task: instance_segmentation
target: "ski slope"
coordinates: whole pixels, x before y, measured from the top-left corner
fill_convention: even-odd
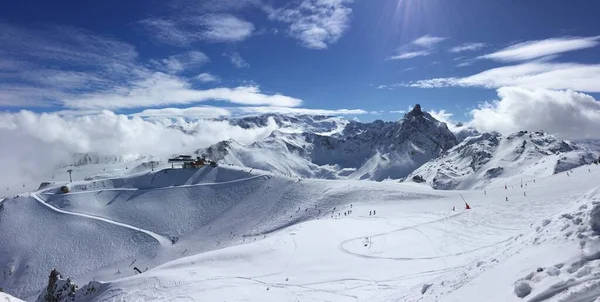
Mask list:
[[[109,178],[90,181],[77,181],[71,184],[72,194],[58,194],[60,183],[52,184],[39,191],[4,200],[0,212],[1,266],[5,272],[0,287],[19,297],[30,299],[44,286],[49,271],[55,267],[64,275],[84,283],[92,279],[109,280],[134,274],[133,266],[145,270],[184,256],[262,239],[267,235],[297,223],[329,217],[329,210],[347,202],[365,203],[363,194],[368,193],[386,200],[411,200],[441,197],[427,188],[416,189],[412,192],[398,191],[396,186],[409,187],[402,185],[359,182],[349,183],[315,180],[302,180],[234,168],[206,168],[200,169],[170,169],[136,174],[123,178]]]
[[[36,193],[32,193],[30,196],[37,201],[42,205],[58,213],[87,218],[90,219],[107,223],[144,233],[150,236],[162,245],[167,245],[171,242],[166,238],[162,236],[155,233],[132,226],[127,224],[121,223],[108,219],[96,216],[79,213],[61,210],[49,204],[44,200],[39,197]]]
[[[526,180],[521,188],[521,177],[510,178],[503,184],[476,191],[436,191],[424,185],[409,183],[301,179],[234,167],[145,171],[128,176],[74,182],[69,194],[58,194],[58,183],[32,193],[2,201],[0,209],[0,259],[4,274],[0,287],[12,295],[29,300],[35,299],[52,267],[81,284],[94,280],[104,283],[90,299],[95,301],[165,300],[230,301],[522,301],[515,293],[515,284],[528,283],[531,301],[571,301],[553,284],[566,280],[562,286],[570,295],[584,298],[572,301],[593,301],[595,276],[600,274],[593,256],[597,239],[589,228],[589,212],[600,199],[599,166],[581,166],[571,172]],[[472,210],[465,210],[461,195],[471,206]],[[144,273],[135,275],[134,266]],[[538,266],[545,270],[537,274]]]
[[[327,207],[336,206],[336,212],[352,211],[351,215],[331,218],[330,212],[319,219],[302,217],[302,211],[314,207],[311,198],[292,199],[284,203],[294,210],[298,204],[301,211],[293,214],[289,223],[277,222],[277,215],[269,214],[267,226],[282,225],[274,232],[255,233],[242,222],[256,217],[257,213],[236,217],[241,224],[228,225],[226,230],[237,229],[235,236],[227,242],[204,252],[184,253],[177,259],[148,270],[143,274],[106,283],[102,292],[95,297],[95,301],[106,301],[139,299],[217,301],[523,301],[515,293],[515,285],[526,280],[533,289],[524,301],[592,301],[600,295],[595,286],[600,272],[592,256],[598,254],[597,239],[587,230],[589,210],[600,200],[599,184],[596,180],[600,173],[598,166],[583,166],[568,174],[562,173],[525,182],[522,189],[520,179],[514,178],[505,185],[488,188],[484,191],[434,191],[418,185],[345,181],[292,180],[291,186],[306,186],[293,194],[321,188],[326,191],[313,196],[322,196],[317,206]],[[189,248],[194,244],[182,239],[172,247]],[[473,206],[470,211],[464,210],[460,194]],[[263,179],[269,182],[281,179],[273,177]],[[583,249],[580,240],[588,240]],[[247,233],[255,236],[236,236]],[[377,215],[368,215],[374,209]]]
[[[0,286],[8,293],[21,298],[29,298],[36,295],[46,281],[51,268],[59,267],[67,275],[76,277],[87,271],[97,270],[116,261],[129,258],[148,250],[156,248],[159,244],[155,239],[141,232],[101,221],[59,212],[42,205],[32,197],[22,196],[18,198],[3,200],[0,209],[0,268],[3,272]]]
[[[375,197],[368,203],[352,204],[353,214],[339,219],[311,220],[291,226],[257,241],[178,259],[137,276],[108,283],[96,301],[107,301],[114,299],[157,299],[225,301],[523,301],[515,293],[515,284],[528,277],[534,285],[525,301],[594,301],[600,294],[596,286],[600,271],[594,261],[581,261],[582,250],[575,231],[586,225],[585,217],[579,224],[572,223],[562,224],[566,213],[592,206],[593,201],[600,202],[600,189],[596,179],[600,173],[597,166],[577,168],[568,176],[564,173],[531,181],[522,189],[516,179],[508,183],[508,190],[501,186],[482,191],[459,191],[474,209],[467,211],[462,209],[460,197],[451,194],[445,198],[397,202],[378,201]],[[377,216],[368,216],[370,209],[377,209]],[[590,235],[586,238],[597,245],[596,238]],[[457,206],[457,211],[451,211],[450,206]],[[537,273],[538,267],[544,268],[543,272]],[[342,211],[350,209],[347,203]],[[576,215],[585,216],[585,211]]]

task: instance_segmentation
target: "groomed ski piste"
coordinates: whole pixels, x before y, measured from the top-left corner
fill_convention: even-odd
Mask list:
[[[46,285],[49,272],[54,268],[81,285],[93,280],[103,283],[88,301],[534,301],[594,301],[600,294],[600,242],[592,226],[600,223],[594,215],[594,202],[600,202],[600,166],[589,165],[551,176],[522,175],[508,179],[503,184],[476,191],[437,191],[421,184],[343,180],[298,179],[256,170],[223,166],[215,168],[187,169],[158,168],[154,172],[142,171],[123,177],[73,182],[67,194],[59,193],[59,182],[38,191],[6,199],[0,203],[0,239],[7,262],[1,263],[4,275],[0,286],[9,294],[31,302]],[[464,199],[472,209],[465,209]]]

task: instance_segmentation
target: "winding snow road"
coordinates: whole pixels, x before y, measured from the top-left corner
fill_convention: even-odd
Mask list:
[[[105,218],[92,215],[73,212],[63,210],[55,207],[47,203],[35,193],[31,193],[30,196],[44,206],[52,210],[52,211],[64,214],[82,217],[95,220],[100,221],[111,224],[126,228],[144,233],[152,237],[159,242],[161,246],[170,246],[171,242],[168,238],[150,231],[146,230],[130,225],[118,222]]]

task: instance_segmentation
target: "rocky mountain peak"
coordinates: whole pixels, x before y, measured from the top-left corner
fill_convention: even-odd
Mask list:
[[[416,104],[411,112],[416,115],[422,115],[423,113],[421,107],[421,105],[420,104]]]

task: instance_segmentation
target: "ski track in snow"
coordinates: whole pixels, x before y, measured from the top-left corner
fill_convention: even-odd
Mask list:
[[[233,180],[214,183],[203,183],[184,185],[154,188],[140,189],[142,188],[111,188],[73,192],[62,194],[60,195],[70,195],[81,194],[96,193],[106,191],[150,191],[161,190],[174,189],[194,187],[205,186],[215,186],[247,181],[263,177],[271,177],[268,175],[257,175],[251,177]],[[39,194],[48,195],[55,195],[56,193],[42,192]]]
[[[161,246],[170,246],[171,242],[168,238],[150,231],[146,230],[130,225],[118,222],[105,218],[92,215],[73,212],[59,209],[47,203],[35,193],[31,193],[30,196],[44,206],[56,212],[68,215],[77,216],[95,220],[100,221],[111,224],[130,229],[144,233],[152,237],[159,242]]]
[[[470,293],[461,297],[471,301],[479,295],[467,286],[480,275],[504,263],[505,259],[490,250],[496,248],[506,250],[509,258],[530,246],[523,235],[532,232],[539,219],[557,216],[565,211],[563,206],[581,198],[581,194],[557,191],[564,182],[578,190],[589,185],[579,185],[579,178],[589,174],[571,174],[570,178],[549,177],[550,182],[538,177],[539,189],[529,183],[529,189],[519,189],[517,180],[514,188],[491,187],[485,197],[475,201],[474,210],[457,209],[456,214],[448,210],[458,195],[448,194],[446,198],[430,204],[434,209],[414,203],[421,208],[405,210],[413,206],[409,203],[354,203],[356,212],[353,223],[366,222],[365,229],[351,230],[352,234],[337,231],[333,226],[349,226],[348,221],[340,218],[329,220],[324,209],[324,221],[304,221],[302,212],[273,232],[255,233],[246,236],[256,237],[267,234],[279,237],[256,250],[263,243],[246,240],[241,244],[226,244],[212,252],[218,260],[211,264],[196,264],[202,253],[190,255],[191,265],[183,262],[157,267],[142,276],[109,281],[109,287],[102,292],[101,301],[158,300],[184,301],[197,299],[201,295],[214,298],[218,293],[225,301],[228,294],[240,301],[459,301],[447,296],[459,290]],[[600,295],[600,281],[597,287],[580,289],[600,280],[600,272],[588,276],[556,282],[539,283],[532,294],[522,300],[534,302],[559,301],[590,302]],[[40,195],[52,195],[47,188],[28,195],[54,212],[96,220],[144,233],[152,237],[162,245],[172,246],[168,238],[140,228],[103,217],[64,210],[47,203]],[[414,238],[427,249],[431,248],[431,253],[422,257],[418,254],[396,255],[379,255],[371,249],[370,244],[385,251],[403,251],[392,247],[395,235],[405,239]],[[111,188],[74,192],[60,195],[92,193],[107,191],[146,191],[238,183],[263,177],[270,179],[269,175],[257,175],[231,181],[176,185],[153,188]],[[299,199],[296,193],[285,197],[285,205],[293,209],[300,205],[312,211],[318,196],[337,195],[327,193],[331,188],[316,187],[315,192]],[[325,234],[329,227],[334,240],[323,249],[310,250],[312,241],[306,239],[317,232]],[[269,184],[255,201],[263,207],[266,200],[280,198],[270,190],[285,190]],[[338,258],[345,261],[346,274],[328,274]],[[493,292],[500,294],[507,292],[495,288],[512,286],[511,281],[495,284]],[[367,216],[363,213],[375,207],[382,216]],[[535,216],[530,225],[515,223],[531,215]],[[356,271],[371,267],[380,271],[356,275]],[[433,284],[426,294],[420,294],[421,285],[428,283]],[[540,233],[549,238],[548,227],[544,219]],[[315,257],[323,267],[313,267],[308,257]],[[369,248],[361,249],[365,237],[369,237]],[[501,245],[513,240],[517,244],[508,248]],[[464,234],[460,230],[477,228],[476,232]],[[476,200],[478,192],[463,192]],[[492,301],[514,301],[503,296]],[[534,268],[547,266],[532,260]],[[412,194],[412,188],[397,187]],[[378,196],[367,195],[366,199],[377,200]],[[264,299],[264,289],[273,298]],[[261,219],[259,223],[269,223],[269,217]],[[553,219],[553,223],[560,224],[563,218]],[[526,190],[529,196],[522,198],[520,193]],[[510,196],[510,203],[504,203],[504,196]],[[550,193],[537,193],[543,190],[555,189]],[[320,258],[319,253],[333,256]],[[392,273],[381,273],[389,268]],[[565,301],[565,292],[571,293]],[[346,205],[339,205],[344,212]]]
[[[445,221],[462,215],[469,212],[465,211],[438,219],[405,227],[390,231],[369,236],[365,236],[357,237],[342,241],[338,246],[338,249],[344,253],[350,255],[363,258],[372,259],[393,260],[400,261],[423,260],[429,260],[462,255],[484,249],[493,247],[494,246],[511,240],[511,238],[489,245],[470,250],[465,251],[458,253],[444,255],[440,255],[432,257],[388,257],[367,255],[350,251],[345,246],[346,244],[364,239],[366,237],[371,238],[384,237],[391,234],[408,230],[419,230],[416,228]],[[419,231],[423,236],[428,237],[425,235]]]

